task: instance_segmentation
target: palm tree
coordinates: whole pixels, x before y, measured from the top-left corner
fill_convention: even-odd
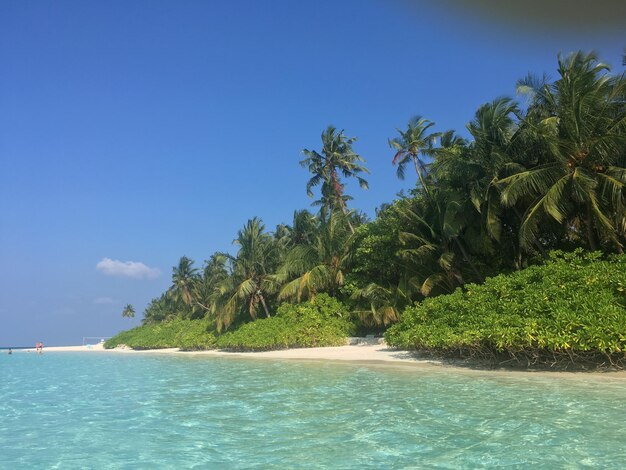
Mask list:
[[[417,197],[411,206],[402,208],[403,215],[412,228],[400,233],[400,240],[404,247],[399,251],[408,264],[410,273],[407,286],[416,287],[425,297],[436,292],[451,292],[455,288],[467,282],[467,278],[479,282],[483,280],[483,276],[476,266],[467,246],[480,244],[471,237],[481,237],[480,232],[468,230],[475,218],[465,209],[464,202],[460,196],[452,191],[436,189],[427,197]]]
[[[513,170],[519,170],[520,166],[516,161],[515,155],[512,150],[517,129],[517,124],[513,117],[519,116],[519,109],[517,103],[506,97],[501,97],[479,107],[474,118],[467,127],[473,137],[474,141],[468,151],[461,153],[465,161],[457,168],[457,176],[467,192],[475,208],[482,216],[485,227],[492,238],[497,241],[501,241],[502,226],[504,213],[501,203],[500,186],[496,184],[498,179],[505,172]]]
[[[624,111],[624,97],[626,93],[626,81],[623,75],[614,78],[608,74],[609,67],[598,61],[596,55],[577,52],[564,58],[559,56],[559,79],[552,84],[530,76],[518,83],[518,91],[531,94],[532,102],[524,124],[546,148],[549,159],[543,163],[499,180],[503,187],[502,202],[510,206],[527,199],[528,205],[520,230],[520,243],[527,248],[539,239],[542,221],[552,220],[568,228],[583,240],[591,250],[597,249],[600,243],[612,245],[621,252],[626,219],[624,195],[626,180],[626,117]]]
[[[278,224],[272,234],[272,243],[274,246],[274,251],[276,259],[276,265],[280,265],[288,252],[292,245],[291,227],[286,224]]]
[[[391,148],[395,149],[396,152],[392,160],[392,164],[397,166],[397,174],[400,179],[404,179],[405,175],[405,166],[412,160],[421,185],[426,192],[428,189],[425,180],[427,172],[427,166],[420,157],[422,155],[432,156],[434,146],[436,139],[442,134],[438,133],[426,133],[435,123],[418,116],[409,121],[407,131],[397,130],[400,136],[388,141]]]
[[[127,318],[134,318],[135,316],[135,311],[132,305],[131,304],[127,304],[124,308],[122,312],[122,317]]]
[[[328,292],[331,296],[337,293],[339,288],[344,284],[345,276],[351,260],[352,250],[352,238],[348,232],[348,220],[335,210],[326,218],[317,218],[318,226],[312,244],[295,246],[288,254],[276,277],[277,282],[283,284],[279,294],[279,300],[301,300],[314,297],[318,292]]]
[[[450,189],[462,206],[462,211],[473,215],[467,219],[475,231],[479,230],[492,241],[476,236],[475,251],[492,252],[498,244],[498,257],[507,265],[521,268],[523,264],[522,252],[519,248],[518,236],[524,209],[516,205],[509,207],[502,204],[502,186],[500,180],[542,161],[542,148],[518,120],[521,112],[517,103],[506,97],[501,97],[479,107],[474,118],[467,127],[475,140],[469,144],[455,137],[451,130],[442,134],[440,147],[435,150],[435,158],[431,166],[431,176],[438,185]],[[540,243],[535,242],[533,247],[542,255],[545,251]]]
[[[226,266],[228,259],[227,255],[218,252],[211,255],[210,259],[205,261],[205,263],[202,275],[197,278],[193,286],[193,301],[194,305],[200,308],[205,314],[210,313],[215,313],[215,305],[218,294],[218,287],[228,278],[228,273]]]
[[[305,209],[303,210],[298,210],[294,211],[292,224],[290,228],[290,242],[291,246],[304,245],[310,244],[314,239],[317,223],[316,216]]]
[[[198,270],[193,267],[194,261],[185,256],[181,257],[177,266],[173,267],[172,280],[172,285],[170,289],[170,293],[174,299],[181,301],[187,306],[192,306],[194,298],[193,294],[195,284],[198,279]]]
[[[522,252],[519,248],[518,235],[524,209],[517,206],[508,207],[502,204],[502,187],[499,180],[522,170],[527,166],[536,164],[542,157],[536,142],[519,123],[521,112],[517,103],[508,97],[500,97],[479,107],[474,118],[467,127],[475,140],[461,152],[456,160],[452,158],[454,169],[447,174],[448,180],[453,179],[452,187],[460,188],[477,212],[477,219],[482,220],[484,231],[499,246],[498,251],[504,262],[519,269],[523,263]],[[536,242],[534,248],[540,253],[544,253],[543,246]],[[473,210],[468,205],[467,210]]]
[[[385,287],[375,283],[369,283],[364,287],[355,291],[351,298],[359,303],[366,302],[367,308],[356,308],[355,312],[365,326],[387,326],[395,322],[399,321],[401,312],[411,301],[408,285],[403,278],[401,285]]]
[[[232,242],[240,247],[235,257],[227,255],[232,267],[232,273],[217,287],[218,295],[215,307],[216,323],[218,331],[231,325],[240,313],[245,310],[251,319],[256,319],[259,307],[262,308],[267,318],[271,317],[268,307],[268,298],[275,290],[272,272],[276,247],[270,235],[264,231],[264,226],[259,218],[255,218],[249,220],[243,229],[239,230],[237,238]]]
[[[344,185],[341,181],[340,174],[347,178],[355,177],[362,188],[367,189],[368,183],[360,174],[370,172],[361,163],[366,161],[352,150],[352,145],[357,139],[345,136],[342,129],[339,133],[334,126],[329,126],[322,134],[322,149],[321,153],[314,150],[303,149],[303,154],[307,157],[300,162],[303,167],[307,167],[312,176],[307,184],[307,194],[313,198],[313,188],[321,184],[321,199],[315,202],[323,207],[326,213],[338,209],[342,211],[344,215],[348,214],[346,202],[351,198],[344,193]],[[349,221],[349,227],[353,234],[355,229]]]
[[[175,301],[169,293],[170,292],[165,292],[159,297],[152,299],[150,303],[146,308],[144,312],[144,317],[142,320],[142,324],[153,324],[168,320],[176,316],[180,310],[179,305],[180,302]]]

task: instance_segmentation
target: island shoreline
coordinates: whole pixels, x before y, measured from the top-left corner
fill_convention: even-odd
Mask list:
[[[294,362],[303,362],[349,364],[376,368],[464,373],[492,376],[518,374],[526,374],[534,376],[550,376],[626,380],[626,371],[615,369],[567,370],[560,369],[530,368],[489,365],[475,361],[453,360],[425,357],[416,352],[393,349],[384,344],[365,344],[312,348],[295,348],[267,351],[250,352],[219,350],[181,350],[177,348],[150,349],[140,350],[123,347],[104,349],[103,344],[71,346],[53,346],[44,348],[44,353],[62,353],[67,352],[142,355],[160,355],[196,358],[228,358],[237,359],[276,360]],[[19,350],[35,353],[35,348]]]

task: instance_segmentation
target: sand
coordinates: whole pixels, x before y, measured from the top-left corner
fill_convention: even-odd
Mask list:
[[[135,350],[127,348],[104,349],[102,344],[74,346],[45,347],[43,352],[102,352],[128,354],[177,354],[189,356],[243,357],[254,358],[318,360],[343,361],[387,362],[402,363],[418,363],[439,364],[439,361],[422,358],[406,351],[400,351],[389,348],[384,344],[367,344],[332,347],[289,349],[261,352],[234,352],[219,350],[195,351],[182,351],[176,348],[149,350]],[[35,352],[34,348],[26,351]]]
[[[461,361],[446,361],[425,357],[418,353],[393,349],[383,344],[354,344],[336,347],[289,349],[261,352],[233,352],[221,350],[193,351],[182,351],[177,348],[146,350],[135,350],[124,347],[105,349],[102,344],[78,346],[44,347],[44,354],[52,352],[83,352],[87,353],[143,355],[177,355],[189,357],[210,357],[285,360],[349,363],[388,368],[392,367],[418,371],[435,371],[476,374],[491,376],[525,374],[555,376],[577,380],[613,380],[626,381],[626,371],[606,370],[608,371],[568,372],[556,370],[532,370],[509,368],[492,369]],[[34,348],[26,351],[35,352]]]

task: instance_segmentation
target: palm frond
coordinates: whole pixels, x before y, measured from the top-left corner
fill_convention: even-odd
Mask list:
[[[548,214],[559,223],[563,223],[571,209],[571,207],[565,194],[566,188],[571,181],[572,176],[568,174],[559,179],[547,192],[543,200],[543,207],[546,213]]]
[[[502,201],[505,206],[514,206],[522,197],[535,197],[540,194],[545,194],[563,173],[557,163],[551,163],[540,167],[524,171],[499,180],[499,184],[503,185],[504,188],[501,194]]]

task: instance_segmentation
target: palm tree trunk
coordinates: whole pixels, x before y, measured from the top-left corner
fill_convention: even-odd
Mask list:
[[[347,207],[342,197],[342,186],[336,173],[337,172],[333,170],[331,173],[331,181],[332,189],[334,193],[338,203],[346,219],[349,228],[352,234],[356,233],[355,232],[354,228],[349,219]]]
[[[589,202],[586,205],[586,215],[585,220],[586,232],[590,250],[595,252],[597,249],[597,245],[595,237],[593,230],[593,223],[591,215],[591,206]]]
[[[621,228],[621,223],[620,225],[619,217],[616,215],[614,223],[615,227],[615,249],[619,255],[624,254],[624,245],[622,242],[624,239],[624,234]]]
[[[271,318],[271,316],[266,305],[266,303],[263,295],[260,295],[260,300],[265,312],[267,318]]]
[[[429,190],[427,186],[418,163],[418,159],[416,156],[412,156],[415,168],[417,174],[421,185],[424,190],[428,196],[430,195]]]
[[[483,277],[469,257],[465,249],[462,244],[459,240],[457,235],[457,237],[454,237],[455,242],[460,250],[462,254],[463,258],[464,261],[467,262],[476,276],[478,281],[481,282],[483,281]]]
[[[345,203],[342,203],[342,210],[345,217],[346,217],[346,221],[350,230],[351,234],[354,234],[355,232],[354,228],[351,222],[350,221],[348,214],[348,211],[346,206]]]
[[[543,259],[547,259],[547,254],[545,250],[538,240],[534,240],[533,243],[540,253]],[[516,208],[518,207],[512,206],[513,210],[516,215],[519,219],[521,224],[522,221],[523,223],[523,216],[518,212],[520,211]]]

